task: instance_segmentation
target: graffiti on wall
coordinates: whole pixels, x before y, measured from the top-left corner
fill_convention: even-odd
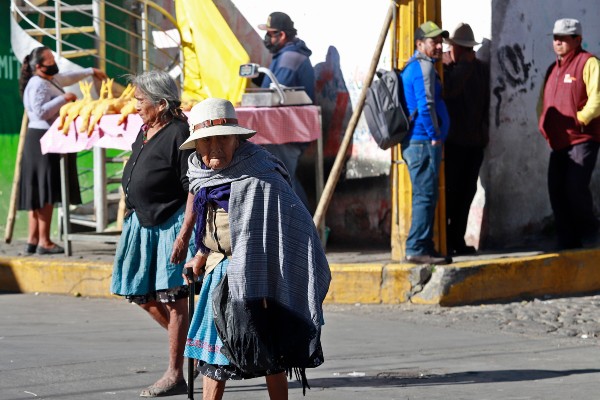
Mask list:
[[[525,58],[524,51],[525,46],[520,44],[504,45],[498,49],[496,54],[500,73],[496,79],[496,84],[493,89],[493,93],[496,99],[495,115],[494,122],[496,127],[500,126],[501,120],[500,112],[504,102],[510,103],[518,96],[533,90],[535,87],[535,77],[538,69],[533,67],[533,60],[528,62]]]

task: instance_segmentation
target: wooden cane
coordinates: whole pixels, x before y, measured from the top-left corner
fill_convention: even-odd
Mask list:
[[[321,224],[332,197],[343,167],[345,157],[354,133],[357,124],[363,109],[368,89],[372,81],[378,65],[388,31],[389,31],[395,10],[398,5],[396,1],[391,1],[379,38],[371,63],[369,70],[364,80],[360,94],[357,103],[346,130],[335,160],[313,218],[314,225],[319,227]]]
[[[21,170],[21,161],[28,122],[27,114],[24,110],[22,121],[17,150],[15,165],[14,175],[7,219],[7,222],[5,232],[5,241],[8,245],[11,243],[14,227],[17,208],[17,203],[19,195],[19,185]]]

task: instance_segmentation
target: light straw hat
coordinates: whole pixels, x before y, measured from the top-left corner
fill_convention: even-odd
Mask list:
[[[190,126],[190,136],[179,148],[180,150],[195,149],[195,140],[212,136],[227,135],[240,135],[241,139],[248,139],[255,135],[256,131],[239,126],[235,110],[231,102],[227,100],[218,98],[209,98],[192,107],[190,112],[188,121]]]

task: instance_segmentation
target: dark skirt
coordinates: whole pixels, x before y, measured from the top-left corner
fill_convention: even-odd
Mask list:
[[[47,204],[61,203],[60,166],[60,154],[50,153],[44,155],[41,151],[40,139],[46,133],[45,129],[28,128],[23,148],[19,186],[19,197],[18,210],[38,210]],[[77,173],[76,153],[70,153],[67,157],[69,167],[68,178],[71,204],[81,204],[81,196]]]

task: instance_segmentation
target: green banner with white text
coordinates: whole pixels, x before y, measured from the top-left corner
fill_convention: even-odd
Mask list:
[[[0,105],[0,133],[19,133],[23,110],[22,102],[19,94],[18,85],[21,63],[12,52],[10,41],[10,2],[7,0],[0,0]]]

